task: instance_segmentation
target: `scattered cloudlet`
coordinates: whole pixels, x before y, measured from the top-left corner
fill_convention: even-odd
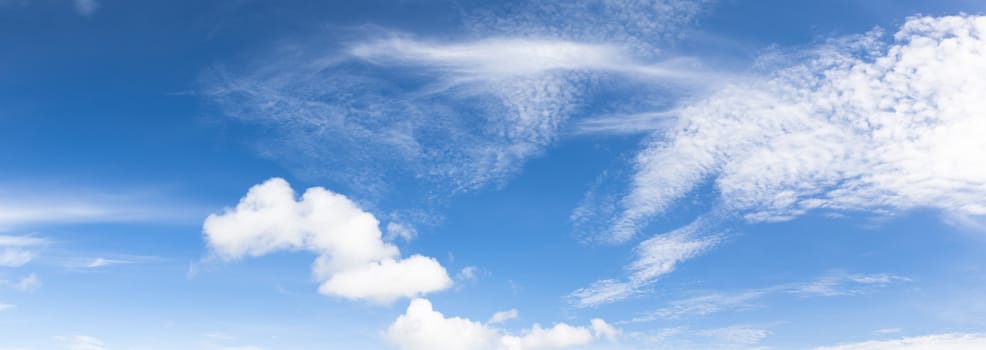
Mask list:
[[[100,6],[99,2],[95,0],[73,0],[74,5],[76,12],[80,15],[85,17],[92,16]]]
[[[619,335],[619,331],[600,319],[593,319],[588,326],[576,327],[561,322],[547,329],[537,324],[515,336],[504,331],[479,322],[457,317],[447,317],[433,309],[431,303],[424,299],[414,299],[410,304],[405,314],[397,318],[384,334],[387,340],[403,350],[516,350],[561,349],[583,346],[601,338],[613,340]]]
[[[109,349],[102,340],[94,337],[81,335],[76,335],[72,336],[59,336],[54,339],[62,344],[65,349],[70,350],[107,350]]]
[[[128,264],[134,262],[129,260],[113,259],[109,259],[100,257],[99,258],[95,258],[91,260],[91,261],[84,265],[85,268],[97,268],[120,264]]]
[[[721,328],[711,329],[696,332],[700,335],[717,339],[724,343],[748,346],[760,343],[765,338],[769,336],[771,332],[767,330],[759,328],[743,325],[738,325]]]
[[[8,248],[0,249],[0,267],[19,267],[24,265],[33,260],[34,254],[32,251]]]
[[[494,313],[494,314],[487,323],[490,324],[499,324],[511,320],[515,319],[519,317],[519,313],[517,309],[511,309],[507,310]]]
[[[175,201],[145,190],[131,189],[108,192],[99,190],[59,188],[49,184],[20,184],[2,183],[0,187],[0,232],[8,231],[12,229],[30,226],[86,223],[147,222],[172,222],[185,220],[202,215],[199,208],[187,204],[177,205]],[[14,241],[3,242],[13,236],[0,236],[0,245],[38,245],[38,241],[31,241],[31,237],[25,237],[26,241],[18,243]],[[25,188],[37,188],[37,190],[25,190]]]
[[[861,295],[891,285],[911,281],[908,278],[886,274],[849,274],[841,272],[832,272],[814,280],[806,282],[784,284],[763,288],[730,293],[712,293],[671,301],[669,305],[630,320],[631,323],[705,316],[724,311],[742,311],[764,307],[759,302],[766,298],[786,295],[800,297],[827,297]]]
[[[405,241],[410,241],[417,237],[417,230],[412,226],[395,222],[389,222],[386,227],[386,236],[387,240],[394,240],[398,238],[402,239]]]
[[[856,343],[845,344],[833,346],[815,348],[815,350],[932,350],[939,349],[962,350],[973,350],[986,348],[986,334],[970,333],[951,333],[916,337],[908,337],[891,340],[878,340]]]
[[[261,256],[277,251],[307,250],[319,254],[313,266],[313,274],[322,283],[319,290],[323,294],[387,303],[402,297],[411,297],[448,288],[453,284],[446,271],[435,259],[418,255],[402,258],[397,247],[382,240],[379,222],[372,214],[364,211],[346,197],[319,187],[310,188],[298,199],[289,184],[284,179],[274,178],[251,188],[235,208],[227,208],[223,213],[210,215],[204,222],[203,229],[207,243],[216,257],[228,261],[248,256]]]
[[[625,268],[627,275],[623,280],[609,279],[596,281],[587,287],[574,291],[567,297],[572,304],[579,307],[585,307],[596,306],[621,300],[638,295],[642,290],[651,285],[662,276],[674,271],[678,263],[696,256],[717,245],[722,239],[722,234],[708,234],[708,224],[702,219],[689,225],[671,232],[657,235],[639,244],[636,250],[636,259]]]
[[[42,283],[39,277],[36,274],[32,273],[27,276],[15,281],[4,280],[0,280],[0,286],[6,286],[22,292],[28,292],[33,291],[41,287]]]
[[[17,305],[0,303],[0,312],[14,309],[15,308],[17,307],[15,306]]]

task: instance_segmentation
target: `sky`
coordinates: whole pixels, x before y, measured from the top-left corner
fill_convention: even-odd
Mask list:
[[[359,1],[234,1],[0,0],[0,350],[165,350],[393,349],[397,350],[684,349],[986,349],[986,137],[986,3],[974,0],[809,0]]]

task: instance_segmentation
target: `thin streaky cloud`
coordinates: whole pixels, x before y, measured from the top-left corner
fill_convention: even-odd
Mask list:
[[[830,346],[816,347],[815,350],[933,350],[938,349],[961,350],[976,350],[986,347],[986,334],[976,333],[947,333],[930,335],[899,338],[888,340],[876,340]]]
[[[786,296],[802,298],[852,296],[866,294],[892,285],[910,282],[910,278],[888,274],[851,274],[835,271],[806,282],[782,284],[756,289],[734,292],[715,292],[672,301],[666,306],[621,323],[636,323],[663,320],[701,317],[728,311],[742,311],[766,307],[767,298],[776,298]]]

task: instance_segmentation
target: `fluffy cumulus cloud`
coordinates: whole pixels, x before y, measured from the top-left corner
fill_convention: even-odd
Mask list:
[[[835,346],[814,348],[816,350],[925,350],[947,349],[954,350],[969,350],[986,348],[986,334],[976,334],[951,333],[945,334],[900,338],[902,339],[870,341],[857,343],[844,344]]]
[[[659,135],[636,157],[636,171],[628,194],[622,199],[620,212],[612,222],[611,239],[621,241],[631,238],[652,218],[665,212],[699,184],[712,179],[720,197],[720,207],[753,222],[787,220],[813,210],[856,211],[889,214],[916,208],[933,208],[962,215],[986,215],[986,166],[986,137],[986,105],[982,98],[986,93],[986,16],[911,17],[887,43],[879,32],[835,40],[807,54],[808,60],[767,75],[728,85],[710,96],[682,104],[674,110],[678,124]]]
[[[352,299],[362,299],[385,304],[401,297],[411,297],[448,288],[453,284],[445,269],[435,259],[418,255],[402,258],[397,247],[384,241],[378,220],[344,196],[319,187],[310,188],[299,198],[284,179],[274,178],[251,188],[235,208],[227,208],[223,213],[210,215],[204,222],[203,229],[208,245],[216,256],[227,261],[249,256],[261,256],[277,251],[309,251],[318,255],[313,267],[313,274],[321,283],[320,292]]]
[[[405,314],[398,317],[385,332],[386,340],[404,350],[514,350],[565,349],[585,345],[601,338],[614,340],[620,332],[599,318],[592,320],[588,326],[573,326],[563,323],[559,323],[547,329],[537,324],[515,335],[479,322],[457,317],[447,317],[434,309],[429,301],[424,299],[415,299],[410,304]]]

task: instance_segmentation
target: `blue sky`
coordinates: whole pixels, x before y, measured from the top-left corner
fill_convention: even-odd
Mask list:
[[[986,140],[986,6],[978,1],[791,1],[667,0],[351,2],[181,1],[146,3],[104,0],[0,0],[0,345],[0,349],[188,349],[221,350],[290,349],[511,350],[562,349],[986,349]]]

